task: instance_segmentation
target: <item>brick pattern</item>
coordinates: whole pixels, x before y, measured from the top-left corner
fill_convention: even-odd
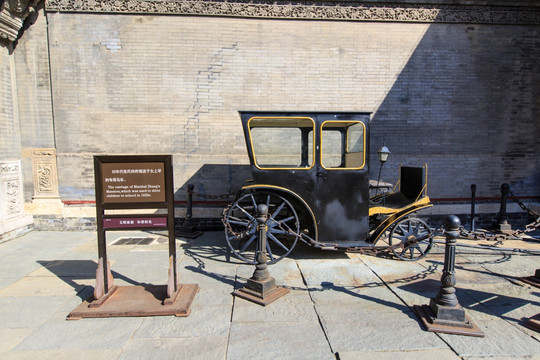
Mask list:
[[[13,68],[11,59],[9,53],[8,48],[0,46],[0,134],[0,153],[1,155],[0,160],[11,160],[20,159],[20,139],[19,122],[16,115],[17,107],[16,99],[14,99],[14,87],[12,75]]]
[[[18,91],[17,96],[20,109],[19,113],[21,133],[21,148],[49,148],[54,147],[54,133],[52,115],[51,91],[47,37],[47,24],[44,11],[40,10],[32,16],[32,25],[27,29],[17,43],[16,49],[13,53]]]
[[[65,199],[93,199],[92,154],[151,153],[170,153],[174,154],[175,184],[181,200],[186,183],[197,180],[196,188],[210,194],[227,192],[240,184],[239,174],[249,177],[245,171],[230,171],[231,167],[248,164],[238,110],[373,111],[371,146],[372,177],[378,174],[376,151],[384,142],[393,153],[382,172],[388,181],[397,178],[397,164],[420,165],[427,161],[430,167],[430,196],[437,198],[469,197],[471,182],[478,185],[477,196],[498,196],[500,183],[509,182],[517,195],[536,195],[540,193],[539,100],[540,52],[537,27],[446,24],[411,24],[403,23],[295,21],[193,17],[48,13],[54,119],[59,168],[60,194]]]

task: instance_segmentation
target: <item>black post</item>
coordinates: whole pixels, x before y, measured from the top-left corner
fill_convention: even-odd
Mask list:
[[[535,270],[535,275],[526,277],[524,277],[518,278],[521,280],[529,284],[538,288],[540,288],[540,268],[539,268]]]
[[[273,278],[271,278],[268,269],[267,264],[266,245],[267,241],[266,226],[268,210],[267,206],[263,204],[259,204],[257,208],[258,215],[256,219],[258,224],[257,228],[259,236],[258,237],[258,245],[256,257],[257,262],[256,269],[253,274],[252,279],[261,282],[266,282],[266,286],[267,285],[271,287],[275,286],[275,282]],[[262,289],[262,293],[269,290]],[[248,284],[249,286],[249,279]]]
[[[445,234],[446,239],[445,248],[445,255],[443,273],[441,280],[441,287],[437,296],[430,301],[430,308],[437,318],[441,319],[461,322],[465,321],[465,315],[464,311],[459,305],[455,288],[456,283],[455,276],[455,259],[456,239],[459,234],[460,219],[456,216],[452,215],[445,218],[445,225],[446,229]]]
[[[177,226],[175,231],[175,235],[192,239],[198,237],[204,233],[197,229],[197,225],[193,224],[192,217],[193,196],[194,184],[188,184],[187,193],[187,202],[186,217],[184,221],[181,226]]]
[[[194,187],[193,183],[188,185],[187,198],[187,205],[186,218],[183,225],[186,226],[190,226],[191,224],[192,213],[193,193]]]
[[[445,248],[445,255],[443,273],[441,279],[441,286],[438,295],[430,300],[430,304],[421,306],[415,305],[414,308],[424,324],[428,331],[483,337],[484,335],[482,331],[468,319],[463,308],[460,305],[456,295],[455,263],[456,239],[459,234],[460,221],[458,217],[454,215],[448,215],[445,220],[445,235],[446,239]]]
[[[289,293],[289,290],[275,285],[275,279],[271,277],[268,270],[266,250],[267,236],[267,230],[268,206],[260,203],[257,207],[257,218],[258,244],[255,256],[257,261],[256,268],[251,278],[247,280],[246,286],[237,290],[232,293],[234,295],[256,303],[265,306],[285,295]]]
[[[497,221],[494,226],[497,231],[504,233],[508,233],[512,232],[511,226],[508,222],[507,210],[506,209],[508,193],[510,188],[506,182],[501,185],[501,199],[500,210],[497,219]]]
[[[523,277],[519,279],[531,285],[540,288],[540,268],[535,270],[535,275],[527,277]],[[529,318],[525,325],[527,327],[538,332],[540,332],[540,313],[536,315]]]
[[[471,187],[471,222],[470,231],[473,232],[475,231],[475,213],[476,193],[476,184],[472,184]]]

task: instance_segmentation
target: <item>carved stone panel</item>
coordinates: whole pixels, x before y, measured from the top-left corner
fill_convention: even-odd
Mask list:
[[[45,149],[35,149],[32,153],[33,180],[34,186],[34,199],[52,199],[59,198],[58,181],[57,171],[56,152],[55,148],[49,148]]]
[[[0,181],[1,185],[0,196],[0,211],[2,215],[0,221],[5,221],[15,217],[23,215],[24,211],[21,166],[20,161],[9,161],[5,162],[0,162]]]
[[[178,1],[156,0],[121,0],[111,1],[89,0],[47,0],[46,10],[52,12],[88,12],[111,13],[152,14],[166,14],[245,17],[257,18],[307,19],[314,20],[416,22],[471,23],[537,25],[540,20],[540,8],[533,6],[501,6],[489,5],[484,1],[449,1],[446,5],[436,1],[348,1],[344,0],[334,1],[298,1],[268,0],[249,1],[245,0],[188,0]]]
[[[23,193],[23,186],[21,166],[21,161],[0,161],[0,242],[11,238],[23,233],[31,228],[33,221],[32,215],[25,215]]]

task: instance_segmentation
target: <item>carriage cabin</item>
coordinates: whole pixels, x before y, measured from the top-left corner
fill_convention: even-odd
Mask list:
[[[253,184],[247,187],[272,190],[281,194],[296,208],[303,228],[312,238],[323,243],[327,242],[347,247],[364,245],[369,233],[369,127],[370,113],[365,112],[353,113],[270,113],[240,112],[253,176]]]

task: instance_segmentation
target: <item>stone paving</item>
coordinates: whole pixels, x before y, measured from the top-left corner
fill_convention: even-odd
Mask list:
[[[31,232],[25,236],[0,244],[0,359],[64,359],[87,358],[128,359],[364,359],[540,359],[540,333],[524,327],[527,318],[540,313],[540,290],[520,281],[516,277],[531,276],[540,265],[539,256],[459,248],[456,260],[457,296],[470,318],[485,334],[485,339],[426,332],[412,309],[413,305],[427,304],[438,293],[445,249],[440,245],[426,258],[417,262],[403,262],[384,255],[377,256],[329,252],[298,246],[291,256],[268,268],[277,283],[292,291],[265,308],[230,295],[233,290],[243,286],[255,267],[243,264],[228,254],[222,232],[208,232],[194,240],[178,239],[179,276],[182,283],[197,283],[200,287],[187,318],[173,316],[66,320],[66,316],[93,292],[97,255],[96,234],[92,232]],[[108,252],[116,285],[165,284],[167,280],[168,246],[165,239],[158,234],[118,232],[109,232]],[[152,236],[157,240],[149,245],[113,245],[117,237]],[[539,241],[530,241],[526,245],[540,250]]]

